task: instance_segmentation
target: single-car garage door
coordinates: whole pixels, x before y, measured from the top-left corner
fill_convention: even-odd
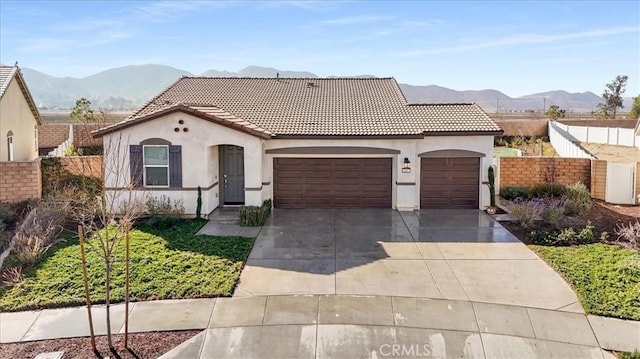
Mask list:
[[[474,158],[463,157],[459,158],[421,158],[421,189],[420,208],[472,208],[477,209],[479,206],[479,172],[480,158]]]
[[[274,158],[274,207],[279,208],[390,208],[392,199],[391,183],[392,175],[392,158]]]

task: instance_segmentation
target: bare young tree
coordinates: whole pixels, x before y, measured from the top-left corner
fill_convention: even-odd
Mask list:
[[[76,221],[82,225],[88,239],[86,243],[89,250],[99,255],[104,264],[105,272],[104,278],[107,337],[109,349],[114,350],[111,334],[111,315],[110,311],[112,286],[111,277],[114,264],[121,259],[116,253],[125,235],[126,229],[130,227],[136,219],[146,212],[147,193],[134,186],[135,182],[129,174],[128,143],[122,136],[111,135],[104,139],[104,189],[97,194],[93,191],[78,191],[74,196],[73,214]],[[78,156],[77,166],[86,167],[77,169],[83,173],[90,173],[89,162]],[[93,181],[87,178],[88,183]]]

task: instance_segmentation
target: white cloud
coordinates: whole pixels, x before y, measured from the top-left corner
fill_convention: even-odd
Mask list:
[[[357,16],[352,16],[323,20],[317,22],[318,24],[331,25],[349,25],[364,24],[377,23],[387,21],[392,18],[388,16],[376,15],[355,15]]]
[[[636,26],[623,26],[607,29],[599,29],[579,32],[560,34],[547,35],[533,34],[521,34],[497,39],[478,42],[471,44],[465,44],[454,46],[443,47],[395,53],[396,57],[409,57],[425,55],[441,54],[453,52],[461,52],[485,49],[489,48],[513,46],[530,44],[549,43],[570,40],[609,36],[633,33],[639,33],[640,29]]]

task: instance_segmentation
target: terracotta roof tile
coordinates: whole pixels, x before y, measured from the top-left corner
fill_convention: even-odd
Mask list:
[[[183,77],[151,100],[135,113],[124,121],[99,131],[98,134],[110,132],[136,121],[147,118],[177,105],[181,105],[241,124],[276,136],[373,136],[418,135],[428,132],[436,133],[447,132],[499,132],[501,128],[476,104],[442,104],[408,105],[396,81],[392,78],[332,78],[328,79],[286,78],[227,78]]]

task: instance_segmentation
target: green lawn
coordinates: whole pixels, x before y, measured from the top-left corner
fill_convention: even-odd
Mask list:
[[[196,232],[206,221],[184,220],[169,229],[160,226],[142,225],[131,231],[131,271],[130,296],[132,300],[144,300],[178,298],[199,298],[231,295],[253,242],[253,238],[233,237],[195,236]],[[20,285],[0,290],[0,311],[11,311],[79,305],[84,304],[84,296],[79,245],[76,237],[66,234],[68,240],[52,249],[28,272]],[[92,303],[104,303],[104,261],[94,252],[88,252],[88,273]],[[112,276],[112,301],[124,301],[124,241],[122,241]]]
[[[566,279],[576,292],[581,303],[587,313],[592,314],[625,319],[640,320],[640,253],[613,245],[599,244],[600,243],[570,247],[552,247],[531,245],[530,247]]]
[[[509,148],[505,147],[494,147],[493,154],[494,157],[514,157],[518,156],[518,152],[514,149]]]

